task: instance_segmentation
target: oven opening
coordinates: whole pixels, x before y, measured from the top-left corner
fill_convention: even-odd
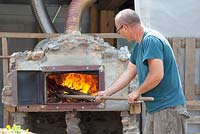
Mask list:
[[[49,103],[75,103],[88,102],[92,102],[95,100],[91,99],[84,99],[66,98],[62,96],[69,95],[84,95],[95,96],[99,90],[100,86],[99,85],[99,72],[97,71],[77,71],[75,72],[56,72],[48,73],[46,77],[46,102]]]

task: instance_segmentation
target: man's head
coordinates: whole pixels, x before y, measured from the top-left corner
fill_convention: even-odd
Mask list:
[[[125,9],[121,11],[115,16],[115,25],[117,29],[117,33],[121,34],[123,36],[129,40],[130,41],[136,40],[134,39],[137,37],[133,37],[136,31],[137,32],[135,29],[137,29],[137,27],[141,25],[140,17],[137,14],[134,10],[129,9]]]

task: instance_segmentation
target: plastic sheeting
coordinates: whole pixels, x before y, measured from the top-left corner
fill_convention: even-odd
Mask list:
[[[169,37],[200,37],[200,1],[198,0],[135,0],[135,8],[136,12],[140,15],[142,21],[143,21],[144,25],[148,27],[156,30],[162,33],[164,36]]]

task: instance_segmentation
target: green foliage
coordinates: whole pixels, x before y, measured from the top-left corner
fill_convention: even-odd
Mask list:
[[[6,126],[6,128],[9,132],[9,134],[22,134],[23,133],[24,134],[24,132],[28,134],[29,130],[27,129],[25,130],[21,129],[21,126],[17,125],[14,124],[12,127],[9,125]]]

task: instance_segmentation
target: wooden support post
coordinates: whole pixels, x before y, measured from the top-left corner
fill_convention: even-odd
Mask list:
[[[199,76],[198,74],[199,78],[199,83],[196,83],[196,87],[195,85],[196,91],[196,95],[199,95],[200,97],[200,56],[199,59],[197,57],[196,61],[196,68],[197,66],[196,70],[198,67],[199,72]],[[197,38],[196,41],[196,49],[197,51],[200,47],[200,38]],[[195,73],[197,73],[196,71]],[[197,78],[197,80],[198,80],[198,79]]]
[[[113,10],[101,10],[100,13],[100,32],[103,33],[112,33],[114,32],[114,28],[115,24],[113,23],[115,23],[114,20],[114,15],[115,15]],[[111,45],[115,46],[115,44],[114,39],[105,39],[104,38],[105,42],[109,42]]]
[[[181,46],[182,44],[185,45],[185,39],[181,38],[174,38],[172,39],[173,43],[172,44],[173,50],[176,60],[179,71],[180,74],[181,71],[181,56],[182,58],[181,53]]]
[[[3,86],[8,86],[8,80],[7,75],[9,70],[8,65],[8,59],[4,58],[6,59],[2,59],[3,63]],[[3,56],[7,57],[8,55],[8,45],[7,38],[2,38],[2,56]],[[8,112],[6,107],[8,107],[4,105],[4,120],[3,124],[4,128],[8,123],[9,125],[9,116],[10,118],[9,112]]]
[[[2,59],[3,63],[3,82],[4,86],[7,86],[8,84],[7,75],[9,70],[8,67],[8,59]],[[7,57],[8,55],[8,47],[7,38],[2,38],[2,56]]]
[[[137,103],[139,104],[131,104],[130,107],[130,114],[140,114],[141,112],[141,103]]]
[[[97,4],[93,4],[90,8],[90,21],[89,19],[90,26],[89,24],[90,33],[98,33],[99,20],[98,15],[99,17],[99,13],[97,8]]]
[[[189,100],[195,99],[195,60],[196,62],[195,57],[195,53],[196,43],[196,39],[194,38],[186,38],[185,56],[185,91],[186,99]]]

